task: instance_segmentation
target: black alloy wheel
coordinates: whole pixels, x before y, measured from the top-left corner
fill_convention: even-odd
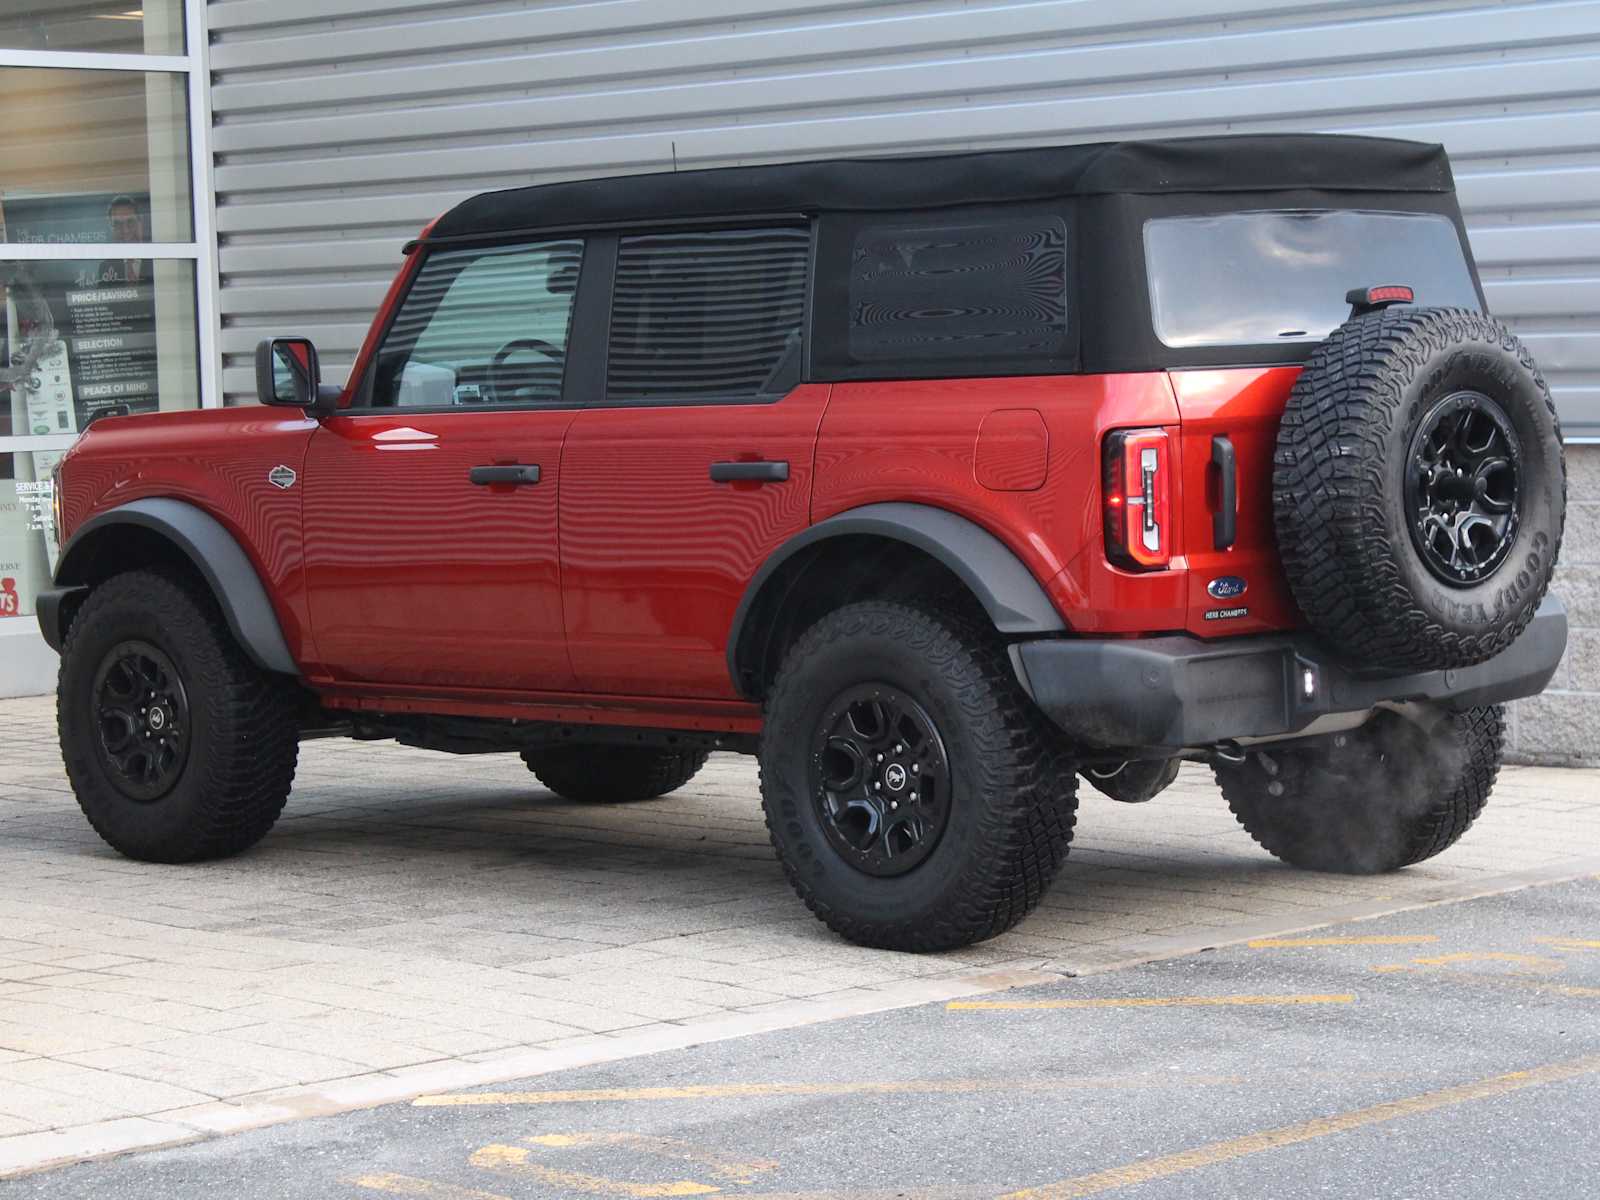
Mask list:
[[[805,904],[834,931],[861,945],[926,953],[969,945],[1014,927],[1037,905],[1067,856],[1076,805],[1076,766],[1066,741],[1034,706],[1017,681],[1004,642],[989,626],[953,605],[916,607],[898,601],[867,599],[827,612],[793,642],[767,692],[759,752],[763,808],[772,845],[787,878]]]
[[[224,857],[244,850],[265,836],[284,807],[296,767],[302,694],[294,680],[258,667],[235,640],[217,603],[203,581],[188,573],[156,568],[124,572],[93,585],[68,626],[61,652],[57,710],[63,762],[79,804],[93,829],[115,850],[138,861],[184,863]]]
[[[1492,575],[1504,562],[1516,538],[1519,521],[1521,443],[1502,406],[1478,391],[1460,391],[1443,398],[1423,417],[1412,439],[1406,492],[1407,518],[1412,538],[1430,573],[1454,588],[1475,585]]]
[[[847,863],[873,877],[902,875],[922,863],[937,845],[949,821],[951,791],[950,770],[942,738],[926,709],[891,685],[872,683],[843,691],[825,709],[818,726],[812,763],[813,795],[824,836]]]
[[[94,678],[95,712],[99,735],[98,745],[108,777],[121,792],[137,802],[153,802],[168,794],[181,776],[188,759],[191,724],[189,700],[177,667],[166,653],[147,641],[133,640],[117,643],[104,655]]]

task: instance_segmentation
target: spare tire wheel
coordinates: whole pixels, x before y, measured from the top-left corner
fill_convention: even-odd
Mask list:
[[[1471,310],[1401,307],[1352,317],[1316,349],[1293,388],[1280,425],[1274,462],[1273,503],[1279,553],[1295,600],[1312,627],[1347,658],[1383,669],[1447,669],[1478,664],[1504,650],[1530,622],[1550,582],[1563,532],[1566,482],[1559,428],[1547,386],[1526,349],[1497,319]]]

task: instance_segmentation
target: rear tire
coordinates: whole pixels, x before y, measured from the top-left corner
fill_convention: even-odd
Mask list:
[[[1382,713],[1339,745],[1336,738],[1320,738],[1313,747],[1255,751],[1241,764],[1217,764],[1214,769],[1221,790],[1238,821],[1264,849],[1288,863],[1305,869],[1348,874],[1373,874],[1393,871],[1433,857],[1457,842],[1481,812],[1494,785],[1501,762],[1504,737],[1504,707],[1495,705],[1448,715],[1429,732],[1393,713]]]
[[[709,759],[708,751],[667,749],[654,747],[578,744],[546,747],[522,752],[525,764],[549,790],[569,800],[596,804],[629,803],[657,798],[686,785]]]
[[[155,569],[116,575],[93,589],[70,626],[62,651],[58,688],[58,726],[65,767],[83,813],[102,840],[127,857],[150,862],[182,863],[230,856],[256,844],[271,828],[283,808],[293,780],[298,752],[297,695],[292,680],[257,667],[235,642],[212,596],[184,577]]]
[[[1003,646],[992,633],[952,615],[872,600],[843,607],[820,619],[792,645],[769,692],[759,754],[764,812],[776,855],[798,896],[831,930],[860,945],[907,951],[941,951],[968,945],[1010,930],[1037,905],[1066,859],[1075,817],[1077,776],[1062,739],[1020,691]]]

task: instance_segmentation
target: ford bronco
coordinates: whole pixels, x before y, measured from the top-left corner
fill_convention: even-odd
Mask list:
[[[1441,852],[1484,806],[1502,758],[1503,702],[1541,691],[1564,652],[1566,615],[1547,590],[1563,533],[1566,473],[1547,385],[1520,341],[1488,313],[1441,147],[1390,140],[1274,134],[773,165],[556,183],[478,195],[434,220],[411,245],[344,386],[324,384],[309,340],[273,337],[257,349],[259,405],[96,421],[61,463],[55,494],[63,552],[38,620],[61,656],[58,727],[67,770],[87,820],[122,854],[173,864],[238,853],[267,835],[288,797],[301,738],[335,733],[460,753],[518,753],[545,787],[575,802],[646,801],[686,784],[716,748],[756,754],[771,844],[799,897],[838,934],[868,945],[914,950],[953,948],[1008,930],[1037,904],[1067,856],[1080,777],[1118,801],[1149,801],[1187,760],[1209,763],[1244,830],[1286,862],[1329,872],[1389,872]]]

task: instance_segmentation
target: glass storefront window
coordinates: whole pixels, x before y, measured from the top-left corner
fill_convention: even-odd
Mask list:
[[[194,261],[184,260],[94,259],[0,261],[0,514],[0,618],[32,615],[35,592],[47,585],[56,550],[50,519],[50,470],[77,434],[101,416],[195,408],[199,400]]]
[[[53,528],[51,471],[67,449],[41,441],[39,449],[0,454],[0,622],[10,618],[33,618],[37,592],[49,585],[59,549]]]
[[[178,55],[185,53],[183,0],[52,0],[46,3],[0,0],[0,48],[27,50]]]
[[[186,242],[193,239],[186,77],[180,73],[42,68],[0,68],[0,242],[50,244],[125,242]]]
[[[201,64],[188,53],[197,40],[187,25],[198,7],[180,0],[0,0],[0,690],[40,681],[20,675],[5,636],[39,637],[32,628],[36,594],[48,585],[59,550],[55,542],[52,469],[82,432],[102,417],[196,408],[215,384],[214,303],[204,287],[215,274],[207,207],[194,208],[191,147],[206,155],[207,130],[190,126],[189,98]]]

